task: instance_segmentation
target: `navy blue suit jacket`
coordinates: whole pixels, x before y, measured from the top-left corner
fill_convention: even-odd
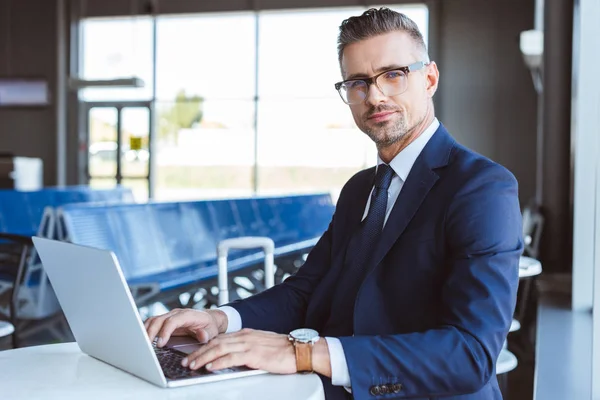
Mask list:
[[[441,124],[416,161],[390,214],[372,261],[372,268],[365,278],[354,302],[354,334],[340,339],[349,369],[353,397],[357,399],[391,398],[477,400],[501,399],[495,372],[495,364],[509,329],[516,301],[519,257],[523,249],[521,219],[516,180],[506,169],[458,144]],[[354,175],[342,189],[331,224],[298,272],[283,283],[250,298],[230,304],[241,314],[243,326],[283,333],[303,326],[321,330],[329,315],[331,299],[344,268],[343,259],[348,241],[361,220],[372,185],[375,168],[370,168]],[[402,390],[396,394],[372,395],[370,389],[377,384],[402,384]],[[342,399],[348,396],[344,388],[332,386],[329,378],[323,378],[327,399]]]

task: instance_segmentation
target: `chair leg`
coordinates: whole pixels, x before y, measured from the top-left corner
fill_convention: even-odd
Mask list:
[[[17,273],[15,280],[13,284],[12,294],[10,302],[10,316],[11,322],[14,327],[14,331],[12,337],[13,348],[18,348],[20,345],[18,335],[19,337],[18,316],[18,296],[20,287],[22,283],[25,268],[27,260],[27,255],[29,250],[29,246],[24,245],[22,249],[19,263]]]
[[[19,342],[17,333],[17,329],[15,326],[12,336],[12,345],[13,349],[17,349],[19,346]]]
[[[531,277],[526,279],[523,283],[523,290],[521,294],[522,298],[520,306],[518,313],[517,320],[523,323],[525,318],[529,303],[532,300],[530,299],[531,287],[535,278]]]
[[[497,376],[499,387],[503,397],[503,399],[507,400],[509,399],[508,386],[508,373],[504,373]]]
[[[521,324],[521,328],[519,332],[514,332],[512,341],[516,348],[515,349],[519,354],[519,358],[531,361],[535,353],[535,339],[531,335],[535,330],[535,326],[536,322],[535,318],[537,301],[537,290],[535,284],[535,277],[530,277],[523,282],[523,289],[520,295],[520,306],[515,317]]]
[[[14,328],[14,330],[11,336],[12,340],[12,345],[14,349],[18,348],[19,344],[18,333],[19,329],[17,321],[16,306],[15,302],[13,301],[14,297],[16,282],[16,280],[13,284],[11,298],[9,305],[10,321]]]
[[[19,340],[19,331],[18,320],[16,312],[16,308],[14,303],[15,302],[11,301],[10,306],[10,321],[14,328],[14,330],[11,337],[12,337],[12,345],[14,349],[18,349],[20,345]],[[15,290],[13,285],[13,292]]]

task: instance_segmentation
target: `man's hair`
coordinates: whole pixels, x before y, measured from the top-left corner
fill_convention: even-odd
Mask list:
[[[366,11],[362,15],[351,17],[343,21],[339,28],[338,45],[338,55],[340,64],[342,59],[344,50],[347,45],[373,37],[395,31],[399,31],[406,32],[414,41],[418,51],[422,52],[425,59],[419,61],[429,62],[427,50],[423,37],[416,23],[404,14],[383,7],[379,9],[372,8]]]

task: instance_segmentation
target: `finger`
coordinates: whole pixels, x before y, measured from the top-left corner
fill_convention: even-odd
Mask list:
[[[207,345],[186,357],[182,362],[183,367],[189,365],[189,369],[196,370],[228,354],[242,352],[246,351],[249,347],[247,343],[237,342],[237,343],[221,344],[210,346]]]
[[[157,317],[153,317],[150,321],[149,319],[148,325],[146,329],[150,341],[154,341],[155,340],[158,333],[162,327],[164,320],[169,317],[168,313]]]
[[[144,326],[146,329],[147,330],[152,323],[153,322],[158,318],[162,317],[163,316],[167,314],[164,314],[160,316],[156,316],[148,317],[144,322]]]
[[[188,322],[186,319],[185,315],[179,314],[175,314],[165,319],[157,335],[157,347],[163,347],[168,341],[173,334],[173,332]]]
[[[206,369],[210,371],[220,370],[222,369],[234,367],[245,366],[249,361],[250,352],[234,352],[223,356],[206,365]]]
[[[219,329],[217,324],[217,320],[211,315],[207,313],[208,318],[209,316],[210,322],[206,326],[204,330],[205,330],[207,336],[206,340],[208,341],[214,338],[219,335]]]
[[[151,317],[147,319],[144,322],[144,327],[146,331],[147,331],[150,324],[154,318],[155,317]]]
[[[210,334],[207,330],[203,329],[202,329],[195,332],[196,338],[197,339],[199,343],[203,343],[204,344],[209,342],[212,338]]]
[[[212,340],[195,351],[191,353],[186,357],[182,361],[182,366],[186,367],[191,364],[191,362],[196,360],[200,357],[204,357],[207,352],[212,351],[219,346],[223,346],[221,340]],[[197,363],[197,360],[194,364],[194,367]]]

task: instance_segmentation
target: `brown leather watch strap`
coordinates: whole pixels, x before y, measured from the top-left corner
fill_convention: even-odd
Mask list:
[[[294,342],[295,352],[296,356],[297,372],[313,372],[312,361],[312,351],[313,345],[308,343]]]

